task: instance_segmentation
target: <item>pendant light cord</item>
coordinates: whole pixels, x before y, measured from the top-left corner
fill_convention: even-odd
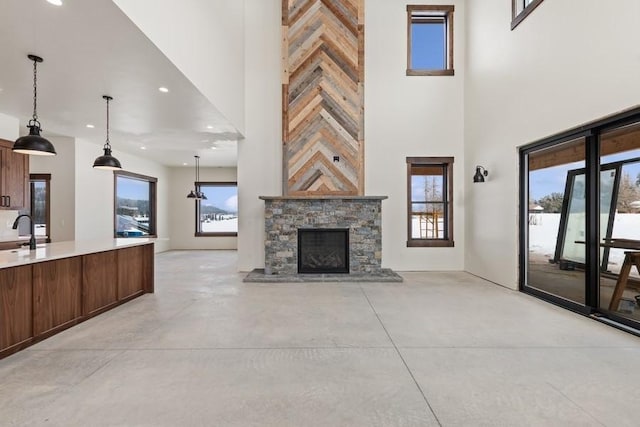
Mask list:
[[[106,111],[106,142],[104,146],[105,149],[111,149],[109,136],[110,122],[109,107],[110,97],[106,97],[107,108]]]
[[[33,120],[38,123],[37,108],[37,62],[38,61],[34,60],[33,73],[34,74],[33,81],[33,90],[34,94],[33,103]]]

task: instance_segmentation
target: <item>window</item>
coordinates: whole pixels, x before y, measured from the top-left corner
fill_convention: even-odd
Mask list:
[[[411,76],[424,75],[454,75],[453,58],[453,20],[454,6],[430,5],[407,5],[408,17],[408,46],[407,75]]]
[[[526,18],[543,0],[512,0],[512,19],[511,28],[512,30]]]
[[[51,174],[30,174],[30,210],[34,223],[35,233],[38,238],[46,237],[46,242],[51,242],[50,227],[50,186]]]
[[[453,157],[407,157],[408,207],[408,247],[454,247],[453,232]]]
[[[156,188],[157,178],[117,170],[114,174],[115,186],[115,193],[114,209],[115,213],[114,222],[115,237],[156,237]]]
[[[237,182],[197,182],[196,187],[197,191],[203,192],[207,199],[196,200],[196,229],[195,236],[237,236],[238,226],[238,213]]]

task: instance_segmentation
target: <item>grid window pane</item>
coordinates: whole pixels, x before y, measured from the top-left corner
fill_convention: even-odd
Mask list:
[[[452,194],[451,190],[452,180],[452,168],[453,158],[449,157],[443,158],[425,158],[407,158],[408,168],[408,211],[408,246],[453,246],[452,229]]]

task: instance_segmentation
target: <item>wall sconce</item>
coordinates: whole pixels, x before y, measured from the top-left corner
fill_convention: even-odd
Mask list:
[[[475,174],[473,178],[473,182],[476,183],[480,183],[485,182],[485,177],[488,176],[488,171],[483,167],[479,165],[477,165]]]

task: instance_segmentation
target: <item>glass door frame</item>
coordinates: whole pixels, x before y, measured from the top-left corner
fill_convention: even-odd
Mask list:
[[[613,320],[621,325],[634,328],[640,336],[640,323],[599,308],[600,260],[600,145],[600,135],[613,129],[640,122],[640,105],[630,109],[542,139],[519,148],[519,256],[519,290],[564,308],[586,315]],[[529,175],[528,160],[529,154],[580,138],[585,138],[586,225],[585,246],[585,305],[580,304],[532,287],[527,286],[528,258],[528,219]]]

